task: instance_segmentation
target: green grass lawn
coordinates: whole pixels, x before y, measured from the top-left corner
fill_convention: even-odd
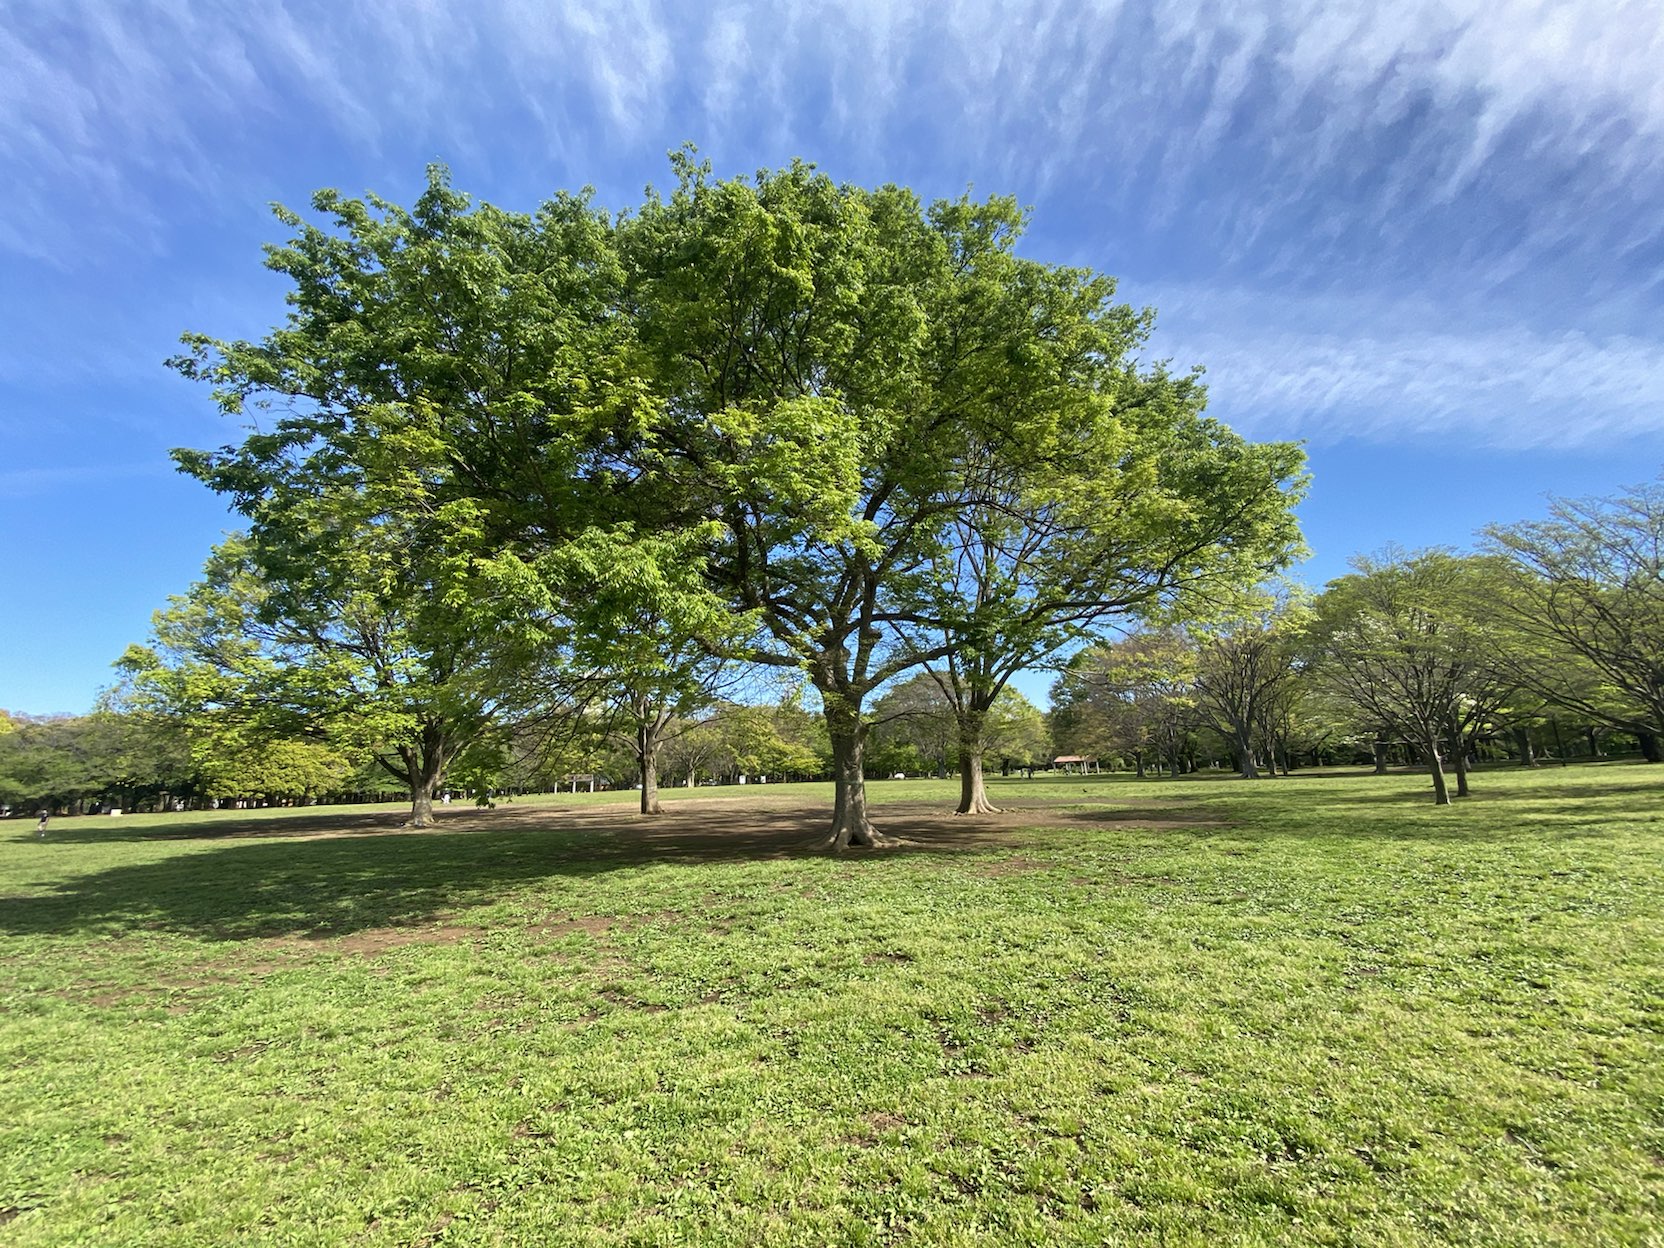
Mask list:
[[[32,840],[33,819],[0,823],[0,1245],[310,1244],[1664,1244],[1664,767],[1614,766],[1478,774],[1474,799],[1436,810],[1418,777],[1307,776],[1277,781],[993,780],[992,795],[1032,809],[902,850],[834,857],[740,846],[713,832],[704,850],[648,844],[617,830],[633,794],[514,804],[423,833],[365,827],[366,812],[249,812],[55,821],[45,845]],[[764,833],[828,787],[699,790],[667,818],[748,820]],[[876,802],[952,802],[951,782],[876,782]]]

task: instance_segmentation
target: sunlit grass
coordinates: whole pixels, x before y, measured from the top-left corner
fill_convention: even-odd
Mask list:
[[[433,833],[211,838],[248,812],[55,822],[44,846],[22,820],[0,826],[0,1079],[0,1241],[8,1244],[825,1243],[1649,1244],[1664,1224],[1664,768],[1612,766],[1479,774],[1473,800],[1438,810],[1418,777],[993,780],[995,801],[1058,804],[1057,827],[1018,827],[964,852],[658,858],[596,832],[462,813]],[[826,786],[666,790],[666,798],[744,798],[764,825],[775,807],[827,800]],[[951,800],[952,782],[879,781],[878,803]],[[546,798],[550,810],[633,801],[624,794]]]

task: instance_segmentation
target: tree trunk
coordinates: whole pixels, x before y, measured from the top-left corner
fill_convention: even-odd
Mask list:
[[[984,779],[983,740],[987,713],[973,705],[961,709],[958,718],[958,768],[961,780],[961,799],[955,813],[959,815],[1000,813],[988,800]]]
[[[1664,762],[1664,749],[1661,749],[1659,736],[1652,732],[1643,731],[1636,734],[1639,746],[1645,761],[1649,763],[1657,763]]]
[[[983,758],[973,751],[965,751],[960,754],[961,798],[956,814],[985,814],[1000,813],[998,808],[992,806],[987,797],[984,781]]]
[[[1146,775],[1143,751],[1139,750],[1132,751],[1135,768],[1136,779],[1144,779]]]
[[[1388,742],[1378,737],[1373,741],[1374,763],[1374,775],[1385,775],[1388,769]]]
[[[1244,779],[1259,779],[1259,771],[1248,732],[1240,729],[1235,733],[1235,746],[1238,758],[1238,768],[1240,777]]]
[[[1529,729],[1524,726],[1517,726],[1511,731],[1519,752],[1521,765],[1532,769],[1538,766],[1535,752]]]
[[[1469,786],[1466,753],[1466,744],[1459,728],[1451,726],[1449,746],[1451,751],[1457,780],[1456,797],[1467,797],[1471,795]]]
[[[833,753],[835,794],[832,827],[824,845],[836,853],[852,846],[880,847],[895,844],[894,840],[877,832],[868,820],[864,779],[863,760],[866,725],[860,721],[859,709],[845,709],[836,695],[828,697],[823,693],[827,707],[825,714]]]
[[[398,750],[412,798],[412,812],[407,826],[422,828],[433,827],[433,796],[441,781],[448,760],[445,742],[437,729],[430,725],[425,728],[419,745],[402,747]],[[397,769],[388,768],[391,773],[397,775]]]
[[[1427,756],[1429,770],[1433,786],[1435,805],[1450,805],[1452,800],[1448,790],[1437,738],[1431,735],[1422,743]]]
[[[656,815],[661,813],[658,782],[657,761],[660,744],[656,724],[643,722],[638,724],[637,739],[637,758],[641,781],[640,811],[641,815]]]

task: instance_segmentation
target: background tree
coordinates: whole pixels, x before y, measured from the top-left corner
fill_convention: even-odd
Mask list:
[[[1663,479],[1610,499],[1552,500],[1548,520],[1489,526],[1485,531],[1488,548],[1508,562],[1515,574],[1494,605],[1506,612],[1516,642],[1515,676],[1543,698],[1587,718],[1637,735],[1648,762],[1664,761],[1658,740],[1664,735],[1664,483]]]
[[[1442,753],[1450,747],[1458,768],[1460,795],[1466,795],[1466,729],[1505,701],[1511,687],[1497,669],[1495,635],[1468,609],[1475,600],[1475,577],[1483,574],[1483,567],[1441,549],[1407,554],[1394,550],[1380,556],[1354,559],[1355,574],[1331,582],[1317,602],[1314,641],[1324,682],[1371,722],[1385,724],[1408,740],[1426,759],[1437,805],[1451,801],[1442,764]]]
[[[187,377],[210,383],[222,411],[270,424],[218,452],[177,451],[180,467],[228,498],[251,523],[234,556],[250,588],[247,603],[230,603],[223,559],[189,608],[165,622],[170,641],[201,672],[215,667],[213,648],[190,638],[192,613],[215,645],[246,624],[263,652],[255,671],[220,671],[245,683],[241,695],[224,690],[246,713],[263,696],[292,721],[369,746],[413,794],[413,822],[424,825],[447,765],[502,716],[511,687],[523,705],[568,706],[560,690],[525,687],[557,666],[557,592],[539,576],[539,559],[617,517],[614,444],[642,388],[618,370],[629,325],[615,316],[619,269],[612,257],[610,224],[579,198],[558,196],[533,217],[470,204],[436,167],[413,209],[321,191],[312,202],[322,225],[278,209],[293,238],[268,250],[267,265],[293,281],[289,318],[259,342],[224,341],[193,333],[173,365]]]
[[[1137,633],[1119,642],[1100,644],[1077,654],[1052,687],[1054,736],[1061,752],[1129,760],[1140,779],[1146,774],[1146,762],[1152,757],[1165,760],[1176,775],[1180,771],[1182,743],[1194,721],[1196,646],[1177,629]]]
[[[246,748],[302,739],[369,754],[411,795],[413,826],[431,823],[433,797],[455,757],[496,725],[527,675],[522,652],[504,653],[496,635],[484,632],[464,586],[437,584],[412,565],[401,525],[362,514],[374,506],[374,493],[345,490],[326,493],[317,509],[291,501],[257,539],[232,538],[216,550],[200,583],[154,618],[154,647],[131,647],[121,664],[152,707],[184,721],[212,721]]]
[[[1269,732],[1279,721],[1294,675],[1297,640],[1306,618],[1302,602],[1267,599],[1258,609],[1244,610],[1232,621],[1200,639],[1193,686],[1198,717],[1220,734],[1228,744],[1242,779],[1259,778],[1261,761],[1271,764],[1272,741]]]
[[[1287,563],[1300,545],[1290,506],[1301,491],[1302,453],[1292,444],[1249,444],[1202,414],[1206,395],[1196,375],[1174,378],[1161,366],[1143,370],[1133,360],[1145,344],[1154,316],[1114,302],[1115,280],[1094,272],[1026,261],[983,239],[975,227],[1018,233],[1021,215],[977,219],[970,204],[937,206],[938,218],[958,215],[986,252],[960,294],[990,348],[965,375],[959,410],[975,415],[960,472],[962,494],[929,580],[941,596],[930,614],[935,627],[899,626],[920,650],[940,639],[945,655],[931,666],[956,714],[962,814],[991,812],[980,769],[988,745],[981,738],[991,709],[1012,675],[1041,663],[1113,620],[1207,614],[1213,601],[1232,597]]]

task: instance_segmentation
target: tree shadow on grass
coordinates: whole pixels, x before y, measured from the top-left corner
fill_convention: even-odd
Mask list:
[[[263,825],[261,840],[237,839],[226,823],[215,825],[198,848],[183,849],[162,861],[114,867],[68,878],[46,895],[10,897],[0,904],[0,932],[21,935],[162,931],[215,940],[344,935],[367,929],[425,924],[549,879],[581,879],[656,864],[727,864],[789,858],[822,860],[828,812],[819,808],[763,811],[715,801],[707,808],[690,810],[691,802],[650,821],[614,808],[550,813],[547,808],[465,813],[432,830],[364,831],[386,817],[326,816],[323,830],[302,836],[294,821]],[[906,842],[882,857],[949,854],[1014,844],[1029,823],[977,824],[953,820],[940,806],[887,806],[876,820]],[[180,840],[177,829],[164,829],[162,839]],[[41,853],[73,847],[47,842]]]

